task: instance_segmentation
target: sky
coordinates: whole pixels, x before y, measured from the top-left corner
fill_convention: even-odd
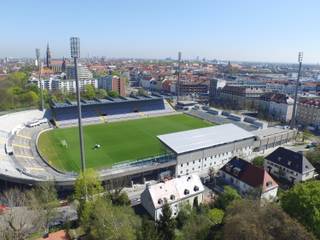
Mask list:
[[[298,51],[304,51],[304,63],[320,63],[320,0],[228,0],[99,0],[1,0],[1,12],[0,57],[34,57],[35,48],[40,48],[43,55],[48,41],[53,58],[69,57],[69,38],[74,35],[81,38],[81,57],[103,56],[110,58],[130,57],[137,58],[164,58],[169,57],[176,58],[178,50],[182,52],[182,58],[188,59],[197,57],[211,59],[238,61],[289,62],[296,62]]]

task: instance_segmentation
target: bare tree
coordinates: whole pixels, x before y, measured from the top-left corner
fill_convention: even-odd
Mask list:
[[[57,196],[57,192],[53,182],[44,182],[39,184],[33,189],[33,190],[28,193],[29,197],[28,198],[30,201],[30,206],[34,211],[39,213],[39,218],[41,219],[42,225],[41,227],[44,228],[46,234],[47,233],[49,232],[50,222],[56,217],[57,213],[56,209],[59,205],[59,202]]]
[[[1,217],[0,222],[0,239],[10,240],[12,239],[19,240],[23,240],[27,238],[31,233],[37,231],[39,228],[40,221],[39,220],[39,214],[36,212],[31,210],[28,205],[29,203],[27,194],[18,189],[12,189],[4,192],[1,196],[1,201],[5,203],[8,208],[5,212]]]

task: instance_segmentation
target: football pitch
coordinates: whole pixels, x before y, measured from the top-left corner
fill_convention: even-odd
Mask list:
[[[165,146],[157,139],[157,135],[187,130],[211,126],[212,124],[203,120],[183,114],[176,115],[147,118],[102,124],[84,126],[85,155],[87,168],[91,168],[98,169],[110,167],[114,164],[126,161],[133,161],[149,157],[160,155],[168,152]],[[79,172],[80,168],[80,156],[78,134],[78,127],[72,127],[70,128],[61,128],[48,131],[41,134],[38,143],[38,148],[42,156],[53,166],[63,171],[72,171]],[[101,147],[94,147],[99,144]]]

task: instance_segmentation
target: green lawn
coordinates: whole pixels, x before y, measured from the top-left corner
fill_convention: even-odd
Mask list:
[[[157,135],[211,126],[212,124],[191,116],[182,114],[160,117],[148,118],[103,124],[84,126],[84,132],[86,163],[88,168],[97,168],[110,167],[112,164],[130,160],[131,161],[162,154],[167,151],[164,145],[157,139]],[[51,164],[60,170],[69,171],[79,171],[80,167],[80,157],[78,135],[78,128],[74,127],[70,128],[63,128],[51,130],[40,135],[38,144],[41,155]],[[95,144],[100,144],[101,148],[94,150],[93,148]]]

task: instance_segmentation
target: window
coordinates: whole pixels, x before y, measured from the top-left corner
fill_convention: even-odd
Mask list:
[[[181,164],[181,167],[183,167],[183,164]]]

